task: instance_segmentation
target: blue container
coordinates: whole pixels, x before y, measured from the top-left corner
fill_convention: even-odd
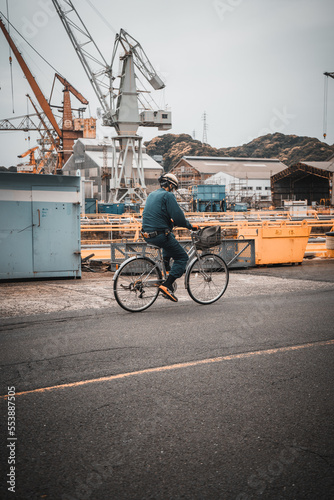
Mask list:
[[[225,185],[221,185],[213,184],[215,185],[206,184],[201,185],[193,186],[192,191],[193,199],[198,200],[211,202],[212,201],[221,201],[225,200]]]
[[[246,212],[248,208],[248,204],[246,203],[238,202],[240,203],[236,203],[232,204],[231,209],[231,211],[238,212]]]
[[[207,201],[195,200],[194,205],[194,210],[200,212],[220,212],[225,211],[225,209],[224,202],[216,201]]]
[[[100,213],[119,214],[123,214],[125,210],[125,204],[123,203],[113,203],[109,204],[103,203],[99,203],[98,206],[98,212]]]

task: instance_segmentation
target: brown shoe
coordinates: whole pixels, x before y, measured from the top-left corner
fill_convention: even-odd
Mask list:
[[[164,285],[160,285],[159,288],[164,297],[174,302],[178,302],[178,300],[176,296],[174,295],[173,291],[168,288],[168,287]]]

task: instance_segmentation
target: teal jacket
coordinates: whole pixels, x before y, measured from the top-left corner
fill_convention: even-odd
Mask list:
[[[182,210],[178,204],[174,195],[162,188],[161,188],[151,193],[150,193],[147,199],[143,213],[142,224],[143,230],[146,232],[152,232],[158,230],[163,230],[167,229],[172,230],[173,226],[184,227],[192,230],[192,225],[187,221]]]

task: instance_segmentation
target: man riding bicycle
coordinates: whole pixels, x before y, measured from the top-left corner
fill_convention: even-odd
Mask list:
[[[197,230],[199,226],[194,226],[186,219],[182,210],[178,204],[174,195],[173,191],[178,189],[178,179],[174,174],[166,173],[159,178],[161,188],[149,194],[144,208],[142,222],[142,235],[147,242],[163,249],[163,258],[166,271],[169,272],[167,279],[158,287],[165,297],[174,302],[179,301],[174,294],[173,285],[176,279],[182,276],[185,270],[188,259],[187,253],[176,239],[172,232],[173,226],[183,227],[193,230]],[[170,269],[170,262],[171,257],[174,262]]]

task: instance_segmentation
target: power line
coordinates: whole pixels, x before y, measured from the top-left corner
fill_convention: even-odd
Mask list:
[[[38,52],[24,37],[10,22],[8,18],[0,11],[0,14],[8,23],[15,31],[40,58],[57,73],[64,78],[60,71],[55,68]]]

